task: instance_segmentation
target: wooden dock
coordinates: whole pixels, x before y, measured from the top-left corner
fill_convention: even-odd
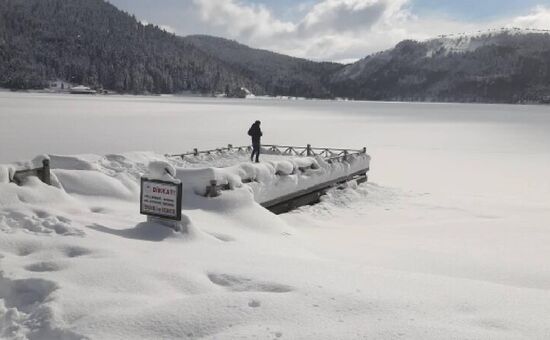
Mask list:
[[[285,213],[302,206],[318,203],[320,199],[329,189],[341,186],[346,183],[352,181],[363,183],[368,180],[367,172],[371,169],[367,167],[347,175],[317,184],[306,189],[302,189],[265,202],[259,202],[262,206],[276,214]],[[325,148],[313,147],[309,144],[305,146],[273,145],[267,145],[263,144],[262,149],[263,154],[298,157],[318,157],[330,164],[348,162],[358,155],[366,155],[366,148],[358,149]],[[249,146],[238,146],[234,147],[230,143],[227,147],[201,151],[195,149],[191,152],[181,154],[169,155],[167,156],[180,158],[183,160],[204,155],[222,155],[228,152],[251,152],[252,148]],[[207,185],[205,197],[216,197],[220,195],[222,191],[233,189],[227,184],[219,184],[213,179],[208,187]],[[241,180],[245,184],[252,183],[256,180],[252,178],[245,178]],[[301,173],[308,170],[300,168]]]
[[[367,173],[369,170],[368,168],[346,176],[344,176],[334,180],[322,183],[307,189],[297,191],[270,201],[261,203],[262,206],[274,213],[277,214],[285,213],[303,206],[319,203],[320,199],[328,190],[342,185],[353,180],[354,180],[359,184],[366,182],[368,179]]]

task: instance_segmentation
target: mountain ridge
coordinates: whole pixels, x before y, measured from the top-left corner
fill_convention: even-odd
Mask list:
[[[194,93],[238,95],[243,87],[256,95],[287,96],[328,99],[337,97],[361,100],[471,102],[517,103],[550,101],[550,34],[546,31],[494,30],[471,35],[444,35],[424,41],[404,40],[391,49],[372,54],[351,64],[313,61],[250,47],[228,39],[203,35],[177,36],[151,24],[144,25],[133,16],[118,9],[105,0],[5,0],[0,3],[0,86],[15,89],[43,88],[51,80],[58,79],[122,93],[177,93],[189,91]]]
[[[542,102],[546,101],[550,95],[550,34],[535,32],[516,34],[505,31],[494,34],[475,36],[461,36],[455,39],[443,38],[432,39],[422,42],[411,40],[402,41],[393,48],[364,58],[351,65],[347,65],[331,77],[332,88],[336,96],[351,97],[358,99],[384,100],[474,102],[501,102],[505,103]]]

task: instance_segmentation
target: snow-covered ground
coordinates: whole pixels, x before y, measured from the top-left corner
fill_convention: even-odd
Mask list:
[[[53,172],[64,190],[32,180],[22,187],[0,183],[0,339],[160,339],[189,338],[228,339],[399,339],[544,339],[550,337],[550,180],[550,109],[533,106],[364,103],[308,101],[290,102],[176,98],[112,97],[89,98],[1,93],[0,164],[32,158],[39,154],[91,154],[75,157],[52,156]],[[198,147],[245,144],[247,126],[259,118],[269,142],[357,148],[366,145],[373,158],[369,184],[332,191],[319,204],[276,217],[256,204],[253,191],[246,185],[209,200],[188,192],[184,201],[184,234],[147,222],[138,209],[138,176],[146,171],[149,161],[166,161],[163,153],[182,152]],[[181,162],[175,167],[191,167]]]

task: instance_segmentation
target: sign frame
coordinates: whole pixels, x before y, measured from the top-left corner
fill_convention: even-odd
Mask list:
[[[141,176],[140,193],[140,214],[159,218],[169,220],[181,221],[182,213],[182,191],[183,187],[181,182],[179,183],[175,183],[171,181],[167,181],[158,179],[152,179]],[[176,208],[176,215],[175,217],[159,214],[150,213],[143,210],[143,190],[145,182],[150,182],[167,185],[175,187],[177,191]]]

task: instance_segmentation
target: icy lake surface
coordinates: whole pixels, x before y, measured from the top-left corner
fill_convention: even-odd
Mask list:
[[[366,146],[373,157],[372,178],[389,185],[419,188],[426,186],[436,189],[509,194],[521,193],[527,196],[549,193],[550,181],[545,180],[550,166],[550,107],[542,106],[345,102],[306,100],[232,100],[203,98],[119,96],[89,96],[0,93],[0,163],[30,159],[39,154],[108,154],[132,151],[154,151],[162,154],[187,152],[196,146],[200,149],[219,147],[229,144],[244,145],[248,143],[247,129],[254,120],[261,119],[265,144],[305,145],[309,143],[315,146],[358,148]]]
[[[75,157],[52,156],[53,172],[63,189],[31,181],[20,187],[12,183],[0,183],[0,338],[28,339],[196,339],[550,339],[550,107],[533,106],[347,102],[248,99],[236,100],[202,98],[20,94],[0,92],[0,164],[31,159],[39,154],[80,155]],[[138,212],[139,177],[151,161],[167,161],[163,154],[249,142],[245,131],[255,119],[261,119],[265,143],[361,148],[365,145],[372,158],[368,184],[330,191],[319,204],[276,217],[255,203],[245,185],[214,199],[186,193],[184,209],[188,231],[180,234],[146,221]],[[157,153],[120,153],[149,150]]]

